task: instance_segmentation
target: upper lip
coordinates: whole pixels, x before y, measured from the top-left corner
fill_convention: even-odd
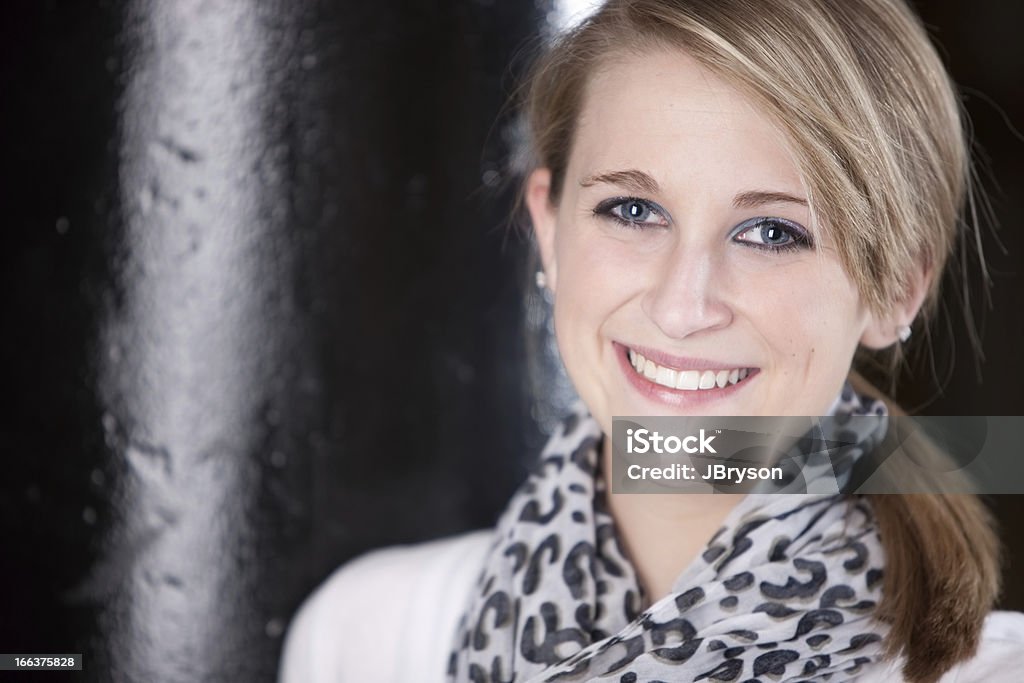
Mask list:
[[[674,369],[687,371],[694,370],[717,370],[739,368],[751,368],[752,366],[740,363],[693,357],[677,356],[647,347],[630,344],[619,344],[632,350],[658,365]]]

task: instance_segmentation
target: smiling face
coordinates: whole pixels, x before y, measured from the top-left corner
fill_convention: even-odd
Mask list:
[[[549,285],[555,293],[555,330],[562,359],[578,393],[607,432],[615,415],[821,415],[828,410],[848,373],[859,340],[882,334],[823,230],[815,224],[806,203],[807,192],[784,140],[748,99],[683,53],[666,51],[614,59],[589,82],[559,200],[555,207],[548,200],[549,173],[543,169],[532,174],[525,191]]]

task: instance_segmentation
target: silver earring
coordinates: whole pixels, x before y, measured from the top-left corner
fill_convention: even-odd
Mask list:
[[[910,325],[904,325],[898,328],[898,336],[901,343],[907,342],[911,336],[912,331]]]
[[[546,273],[542,270],[538,270],[535,275],[535,280],[537,288],[542,290],[546,288],[547,284]]]

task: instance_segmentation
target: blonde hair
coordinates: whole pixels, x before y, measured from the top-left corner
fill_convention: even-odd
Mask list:
[[[911,263],[927,266],[934,276],[921,315],[927,321],[936,309],[941,274],[956,243],[971,180],[971,167],[958,96],[920,21],[902,2],[889,0],[724,0],[611,0],[578,27],[562,36],[536,65],[528,81],[525,102],[531,165],[552,170],[552,201],[558,200],[588,77],[612,52],[641,53],[659,47],[682,50],[749,96],[790,140],[809,195],[810,209],[822,228],[832,232],[840,259],[872,311],[883,314],[908,294]],[[894,371],[900,361],[900,346],[891,348],[886,365]]]
[[[972,176],[968,146],[957,92],[918,18],[899,0],[610,0],[580,25],[559,37],[535,64],[524,88],[529,170],[542,167],[551,170],[550,201],[559,202],[588,78],[614,53],[646,53],[655,48],[681,50],[743,92],[786,134],[804,179],[810,207],[821,229],[831,231],[838,255],[869,309],[882,316],[909,295],[912,267],[927,267],[933,275],[921,314],[927,319],[935,312],[941,275],[962,232]],[[998,543],[985,507],[973,496],[920,495],[916,496],[872,496],[887,557],[883,600],[876,615],[891,624],[887,652],[905,654],[904,676],[913,681],[930,681],[975,650],[983,618],[993,604],[998,587]],[[900,361],[898,346],[888,365],[893,372]]]

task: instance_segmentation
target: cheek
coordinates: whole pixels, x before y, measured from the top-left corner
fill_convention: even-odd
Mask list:
[[[822,364],[836,364],[848,366],[864,327],[864,319],[855,288],[838,266],[823,267],[811,261],[796,265],[772,276],[758,278],[758,285],[746,309],[751,318],[757,320],[757,327],[773,349],[777,360],[783,364],[814,365],[820,368]]]
[[[816,266],[786,280],[798,286],[784,286],[780,283],[758,287],[759,295],[772,298],[772,302],[748,309],[750,317],[756,317],[755,325],[769,348],[772,381],[767,385],[769,413],[809,415],[821,415],[828,409],[848,374],[863,325],[858,296],[842,272],[824,276]]]
[[[574,381],[577,361],[585,339],[588,335],[586,331],[595,315],[594,310],[599,308],[600,296],[593,295],[593,288],[601,286],[600,278],[594,276],[594,268],[588,268],[587,263],[592,262],[593,257],[586,242],[576,238],[574,226],[559,224],[556,234],[555,250],[558,267],[558,275],[554,306],[555,337],[564,363]]]
[[[583,396],[593,399],[590,385],[598,381],[597,367],[609,362],[610,339],[606,336],[612,327],[621,330],[625,327],[619,318],[636,291],[638,278],[637,260],[630,256],[622,243],[602,233],[591,224],[560,225],[555,247],[558,261],[558,277],[554,309],[555,335],[561,357],[570,378]]]
[[[590,325],[598,323],[630,297],[639,273],[638,263],[622,242],[602,233],[596,226],[585,223],[560,226],[556,246],[558,273],[556,304],[556,316],[566,319],[587,318]]]

